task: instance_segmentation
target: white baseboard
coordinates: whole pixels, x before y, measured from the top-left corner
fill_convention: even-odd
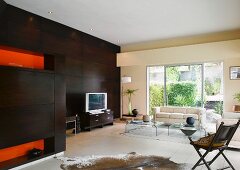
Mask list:
[[[38,163],[42,162],[55,157],[60,156],[64,154],[64,152],[59,152],[59,153],[46,157],[43,158],[32,162],[27,163],[23,165],[10,169],[11,170],[19,170],[25,168],[29,166],[34,165]]]

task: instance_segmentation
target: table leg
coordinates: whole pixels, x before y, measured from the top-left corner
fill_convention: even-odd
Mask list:
[[[157,129],[158,129],[156,125],[156,136],[158,135],[158,130]]]
[[[168,137],[169,135],[169,125],[168,127]]]
[[[77,129],[76,126],[76,119],[75,121],[75,136],[76,134]]]

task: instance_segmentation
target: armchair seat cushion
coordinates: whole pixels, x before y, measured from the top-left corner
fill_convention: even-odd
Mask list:
[[[200,148],[208,148],[211,143],[213,139],[215,134],[211,134],[211,135],[204,137],[203,137],[196,141],[194,141],[191,143],[199,147]],[[212,146],[215,148],[216,147],[220,147],[224,145],[225,143],[225,141],[222,142],[216,143],[215,142]]]
[[[183,113],[171,113],[170,116],[170,118],[175,119],[183,119]]]

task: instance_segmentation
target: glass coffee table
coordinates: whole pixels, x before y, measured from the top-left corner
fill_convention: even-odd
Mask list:
[[[187,136],[190,136],[199,130],[200,131],[200,135],[201,137],[202,130],[204,130],[206,136],[206,132],[205,130],[200,128],[198,127],[186,127],[185,124],[181,123],[174,123],[156,122],[152,121],[148,122],[144,122],[141,120],[134,120],[132,121],[127,121],[125,127],[125,133],[129,133],[140,130],[141,132],[141,129],[143,133],[140,134],[143,135],[144,135],[144,130],[148,129],[149,130],[156,136],[158,136],[158,132],[162,130],[162,128],[167,128],[167,133],[169,137],[171,130],[176,129],[180,131]]]
[[[158,132],[160,128],[164,128],[167,127],[168,135],[169,137],[170,129],[172,128],[176,129],[177,127],[178,129],[182,127],[182,124],[178,123],[172,123],[156,122],[151,122],[153,121],[148,122],[144,122],[140,120],[136,120],[134,121],[127,121],[125,127],[125,133],[129,133],[133,131],[138,130],[149,128],[152,128],[155,132],[156,137],[158,134]]]

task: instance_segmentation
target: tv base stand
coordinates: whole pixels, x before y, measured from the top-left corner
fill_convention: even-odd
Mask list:
[[[113,125],[113,111],[105,111],[107,112],[95,113],[94,114],[87,112],[83,113],[79,115],[80,117],[80,121],[81,129],[83,130],[87,130],[92,131],[90,130],[97,127],[101,127],[102,128],[106,125]]]

